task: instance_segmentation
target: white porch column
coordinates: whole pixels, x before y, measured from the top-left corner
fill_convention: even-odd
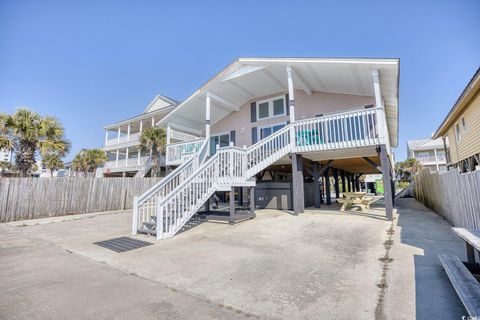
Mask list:
[[[141,149],[139,147],[138,151],[137,164],[138,165],[142,164],[140,162],[141,153]]]
[[[119,155],[119,149],[117,149],[116,154],[116,163],[115,167],[118,167]]]
[[[132,124],[128,123],[127,134],[127,141],[130,141],[130,137],[131,125]]]
[[[387,126],[385,110],[382,102],[381,91],[379,80],[379,75],[378,70],[373,70],[372,73],[373,87],[374,85],[375,107],[380,108],[378,114],[380,115],[380,119],[378,119],[379,131],[379,135],[381,139],[385,139],[384,143],[387,145],[387,150],[389,154],[389,138]]]
[[[153,128],[155,125],[155,120],[153,115],[151,122]]]
[[[287,101],[289,109],[290,118],[290,122],[293,123],[295,120],[295,102],[294,97],[293,76],[293,71],[291,67],[292,66],[287,66],[286,69],[287,71],[288,85],[289,101]]]
[[[140,123],[140,127],[139,131],[141,134],[143,127],[143,120],[141,120]]]
[[[125,166],[128,166],[128,160],[129,148],[126,148],[125,161]]]
[[[108,139],[108,134],[109,136],[108,130],[106,130],[105,139],[105,147],[107,145]]]
[[[211,108],[211,98],[208,92],[206,95],[206,107],[205,126],[205,138],[208,139],[210,138],[210,124],[211,114],[210,116]]]
[[[293,71],[290,65],[286,67],[287,75],[288,88],[289,98],[288,104],[289,112],[290,122],[292,125],[295,121],[295,102],[294,97],[293,76]],[[295,136],[295,132],[294,128],[290,128],[290,144],[295,148],[296,143]]]
[[[122,127],[118,127],[117,144],[118,143],[120,142],[121,128]]]
[[[166,131],[166,141],[167,145],[171,143],[171,130],[170,126],[167,126]]]

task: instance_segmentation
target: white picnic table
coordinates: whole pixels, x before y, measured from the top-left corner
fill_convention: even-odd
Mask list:
[[[355,205],[356,206],[360,207],[363,213],[367,213],[369,209],[370,204],[374,201],[372,197],[365,197],[366,193],[367,192],[345,192],[344,194],[343,192],[344,198],[338,199],[337,200],[338,203],[342,203],[343,204],[340,210],[340,211],[344,211],[350,207]]]

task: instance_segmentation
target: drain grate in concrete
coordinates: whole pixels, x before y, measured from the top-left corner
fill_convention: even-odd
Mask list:
[[[147,246],[152,245],[152,243],[131,238],[127,237],[121,237],[108,240],[93,243],[95,244],[114,251],[119,253],[128,251],[136,249]]]

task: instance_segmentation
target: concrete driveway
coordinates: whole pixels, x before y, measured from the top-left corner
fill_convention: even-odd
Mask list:
[[[410,239],[426,228],[435,227],[438,243],[428,242],[431,248],[445,246],[444,236],[450,231],[445,223],[430,214],[426,220],[409,219],[408,213],[402,220],[401,233],[397,232],[398,226],[384,220],[384,211],[376,210],[366,216],[355,212],[342,213],[332,210],[309,210],[297,217],[277,210],[258,210],[257,218],[232,226],[224,224],[204,223],[170,239],[159,241],[144,237],[155,244],[121,254],[93,244],[98,241],[128,235],[130,231],[131,212],[29,221],[24,227],[8,224],[0,225],[0,318],[35,319],[64,318],[126,319],[131,318],[154,319],[370,319],[397,318],[402,314],[407,319],[418,317],[415,310],[421,307],[421,315],[428,316],[428,307],[415,304],[415,282],[419,280],[414,259],[419,253],[404,236],[408,229]],[[434,256],[422,264],[422,271],[441,281],[430,293],[454,305],[442,314],[456,317],[465,312]],[[462,252],[462,244],[449,236],[450,251]],[[393,253],[394,262],[384,258]],[[410,228],[409,221],[416,224],[416,228]],[[424,222],[431,224],[421,227]]]

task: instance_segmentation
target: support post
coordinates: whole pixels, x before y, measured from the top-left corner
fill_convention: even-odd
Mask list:
[[[341,173],[342,189],[342,193],[348,192],[346,190],[345,174],[345,171],[342,170]]]
[[[128,123],[127,130],[127,141],[130,141],[130,137],[131,125],[132,124]]]
[[[229,205],[230,213],[229,220],[229,224],[234,224],[235,220],[235,206],[234,191],[234,187],[231,187],[230,194]]]
[[[155,125],[155,121],[154,117],[152,117],[151,122],[152,127],[156,126]]]
[[[392,188],[390,187],[392,184],[390,165],[390,161],[389,161],[387,152],[386,145],[383,144],[378,147],[382,170],[382,174],[384,189],[384,200],[387,218],[391,221],[393,220],[393,199]]]
[[[206,106],[205,125],[205,137],[206,139],[210,139],[210,124],[211,116],[210,111],[211,113],[211,98],[209,94],[207,92],[206,99]]]
[[[128,164],[129,149],[130,148],[126,148],[125,161],[125,165],[127,168]]]
[[[324,184],[324,180],[319,174],[320,190],[320,203],[322,204],[326,203],[324,201],[324,189],[325,191]]]
[[[249,198],[250,196],[250,206],[249,204],[250,213],[253,214],[255,213],[255,200],[254,187],[250,187],[249,194],[250,192]]]
[[[144,119],[140,120],[140,127],[139,129],[140,135],[143,129],[143,120]]]
[[[107,129],[106,131],[105,134],[106,132],[105,137],[105,147],[107,145],[108,141],[108,137],[109,133]]]
[[[334,181],[335,197],[336,199],[340,198],[339,178],[338,175],[338,169],[332,168],[334,177]]]
[[[117,149],[116,154],[116,162],[115,167],[118,167],[119,155],[119,149]]]
[[[304,212],[304,190],[303,167],[303,159],[302,155],[298,154],[292,154],[292,173],[293,201],[293,206],[294,216]]]
[[[360,188],[360,175],[357,175],[355,180],[356,188],[357,192],[361,191]]]
[[[138,149],[137,154],[137,165],[140,165],[141,163],[141,149]]]
[[[171,143],[171,130],[170,126],[167,126],[166,131],[166,141],[167,145]]]
[[[243,207],[243,187],[238,187],[238,206]]]
[[[120,142],[121,128],[122,127],[118,127],[117,142],[118,144]]]
[[[319,163],[317,162],[313,162],[312,171],[313,178],[314,182],[314,202],[315,208],[320,208],[321,197],[320,182],[319,167]]]
[[[324,171],[325,187],[326,199],[326,203],[327,205],[331,205],[331,197],[330,180],[330,176],[329,174],[330,168],[328,168]]]

